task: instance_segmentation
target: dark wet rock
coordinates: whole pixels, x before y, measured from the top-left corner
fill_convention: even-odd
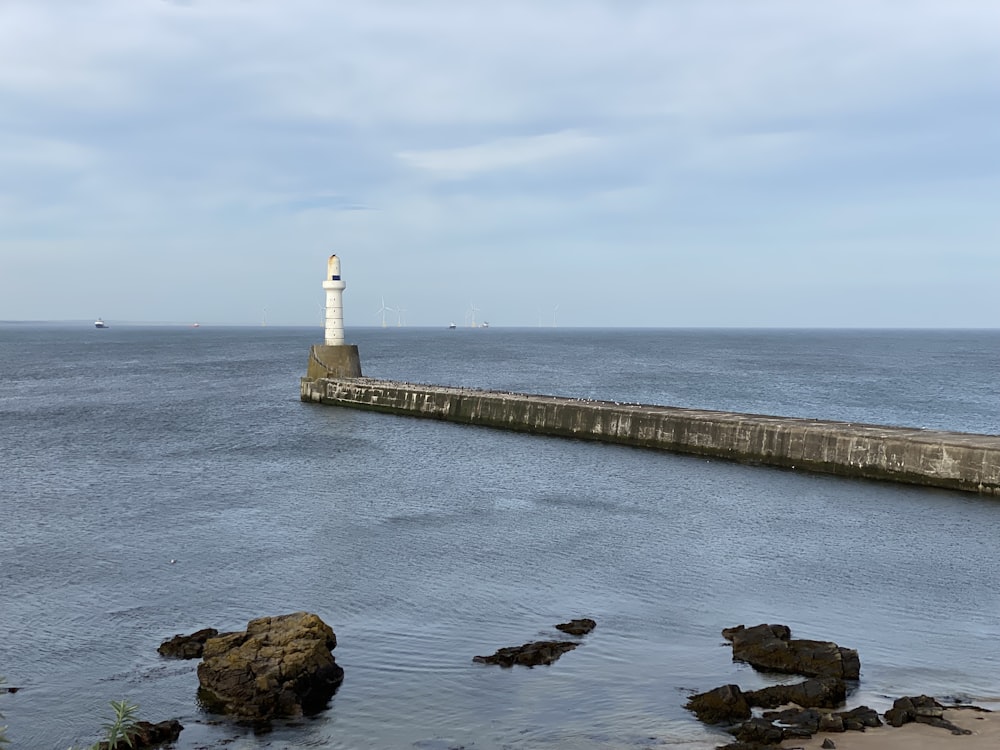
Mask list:
[[[849,711],[841,712],[835,715],[841,718],[845,731],[863,731],[867,728],[873,728],[883,726],[878,714],[875,710],[865,706],[859,706]]]
[[[817,732],[844,733],[848,728],[842,713],[830,712],[824,712],[820,714],[820,719],[816,729]],[[864,729],[859,726],[858,729]]]
[[[906,723],[915,722],[916,715],[914,703],[914,699],[910,697],[902,697],[894,701],[893,707],[885,712],[885,718],[887,723],[894,727],[899,727]],[[919,701],[927,696],[922,696],[915,699]]]
[[[700,721],[709,724],[733,724],[751,717],[751,709],[746,697],[738,686],[732,684],[723,686],[710,691],[692,696],[684,707],[692,711]]]
[[[799,683],[787,685],[777,685],[745,693],[746,697],[751,706],[770,708],[792,703],[803,708],[823,707],[832,708],[841,705],[846,698],[846,685],[842,679],[834,677],[825,677],[821,678],[811,678]]]
[[[336,637],[333,630],[315,614],[300,612],[281,616],[259,618],[249,622],[246,631],[209,638],[204,645],[203,661],[198,665],[199,697],[207,709],[239,718],[256,721],[313,714],[324,709],[343,679],[343,669],[337,665],[331,653],[336,646]]]
[[[751,742],[735,741],[726,745],[718,746],[717,750],[780,750],[780,745],[769,743],[764,744],[756,742]]]
[[[805,709],[792,707],[779,711],[766,711],[762,714],[764,719],[780,725],[784,730],[785,738],[808,738],[817,732],[824,719],[824,714],[814,709]]]
[[[841,733],[847,731],[864,731],[866,727],[877,727],[883,725],[876,711],[865,706],[860,706],[849,711],[837,712],[819,711],[813,708],[805,709],[793,707],[778,711],[765,711],[762,717],[783,727],[786,739],[795,738],[804,739],[821,732]]]
[[[105,741],[98,744],[99,750],[144,750],[148,748],[154,748],[164,744],[176,741],[184,727],[175,719],[154,723],[140,721],[135,724],[134,728],[127,733],[127,737],[120,738],[113,748],[109,747],[109,743]]]
[[[835,750],[836,746],[835,742],[829,738],[825,738],[820,746],[825,750]]]
[[[205,628],[189,635],[178,634],[162,643],[157,650],[160,655],[170,658],[187,659],[201,658],[205,642],[210,638],[220,636],[219,632],[213,628]]]
[[[596,627],[596,623],[593,619],[587,618],[581,618],[572,620],[568,622],[555,625],[555,628],[570,635],[580,636],[588,634]]]
[[[746,662],[758,670],[802,675],[812,677],[837,677],[847,680],[857,680],[860,675],[860,662],[856,650],[841,647],[832,642],[797,639],[791,639],[791,630],[785,625],[761,624],[750,628],[741,625],[723,630],[722,635],[732,643],[734,660]]]
[[[887,723],[894,727],[899,727],[906,723],[915,722],[949,730],[952,734],[959,735],[971,734],[971,730],[963,729],[943,718],[944,706],[931,697],[923,695],[915,697],[903,697],[894,701],[893,707],[885,712],[885,718]]]
[[[579,644],[574,642],[558,641],[537,641],[514,647],[507,647],[499,649],[493,654],[489,656],[474,656],[473,661],[478,663],[493,664],[508,668],[516,664],[530,667],[542,665],[549,665],[558,660],[563,653],[575,649]]]
[[[784,739],[784,734],[781,728],[775,726],[768,720],[761,718],[752,718],[731,731],[737,740],[745,744],[763,746],[776,745]]]

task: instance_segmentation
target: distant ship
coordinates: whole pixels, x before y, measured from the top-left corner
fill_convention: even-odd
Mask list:
[[[102,318],[98,318],[94,324],[95,328],[102,329],[109,328],[109,325],[104,322]]]
[[[457,327],[455,323],[453,322],[451,322],[448,327],[450,329],[456,329]]]

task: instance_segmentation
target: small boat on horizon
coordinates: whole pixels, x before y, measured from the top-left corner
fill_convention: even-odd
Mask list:
[[[95,328],[102,329],[109,328],[110,326],[104,322],[102,318],[98,318],[94,324]]]
[[[451,322],[448,327],[450,329],[456,329],[457,327],[455,323],[453,322]]]

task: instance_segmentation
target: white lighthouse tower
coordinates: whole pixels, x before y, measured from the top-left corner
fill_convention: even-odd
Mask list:
[[[343,292],[347,285],[341,278],[341,271],[340,260],[335,253],[329,257],[327,267],[327,275],[322,287],[326,292],[325,319],[325,345],[335,346],[344,344],[343,310]]]
[[[343,316],[343,291],[347,287],[341,276],[341,265],[339,257],[335,254],[329,257],[327,264],[327,272],[323,284],[326,295],[324,343],[312,346],[305,380],[357,378],[362,377],[359,354],[357,346],[345,343]]]

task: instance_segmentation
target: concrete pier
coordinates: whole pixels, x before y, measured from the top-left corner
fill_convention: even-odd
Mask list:
[[[358,378],[362,376],[359,353],[357,345],[313,345],[310,350],[307,366],[307,378],[311,379],[334,378]]]
[[[301,380],[301,398],[305,401],[533,433],[607,442],[843,476],[892,481],[995,495],[1000,494],[1000,437],[896,427],[587,400],[404,383],[361,378],[306,378]]]

